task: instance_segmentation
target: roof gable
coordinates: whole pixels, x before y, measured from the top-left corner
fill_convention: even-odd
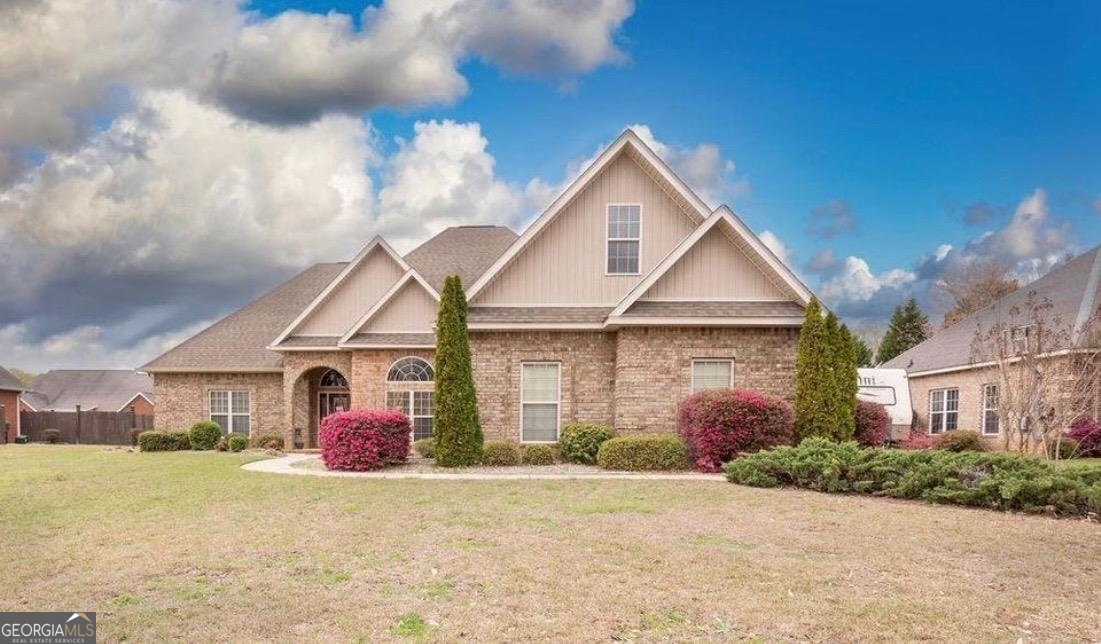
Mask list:
[[[348,328],[340,339],[339,344],[349,342],[354,335],[372,333],[432,333],[439,294],[415,270],[409,270],[362,316]]]
[[[502,226],[474,225],[452,227],[444,230],[423,243],[403,258],[415,270],[437,291],[442,290],[445,278],[450,275],[458,275],[464,286],[469,288],[518,237],[510,228]]]
[[[662,253],[653,248],[647,248],[647,238],[662,242],[674,243],[710,214],[709,207],[629,128],[603,151],[523,233],[508,249],[468,290],[467,295],[472,304],[478,304],[482,292],[509,271],[511,265],[535,244],[559,217],[574,214],[575,206],[595,184],[617,172],[624,177],[612,177],[602,197],[593,197],[596,203],[590,205],[590,211],[597,209],[603,214],[605,203],[638,203],[638,195],[616,189],[626,180],[653,190],[651,202],[669,201],[668,210],[685,217],[682,223],[684,234],[676,234],[673,230],[657,231],[647,227],[655,222],[654,212],[649,218],[643,203],[643,264],[649,256],[651,265]],[[599,256],[603,258],[606,221],[601,216],[596,232],[567,242],[579,244],[594,242],[600,246]],[[630,286],[631,280],[626,276],[613,276],[620,286]],[[597,266],[595,276],[604,278],[604,266]],[[484,304],[498,303],[482,297]],[[534,270],[520,265],[519,270]],[[610,301],[617,301],[622,291]],[[628,196],[625,201],[616,196]]]
[[[2,367],[0,367],[0,390],[21,391],[27,389],[18,378]]]

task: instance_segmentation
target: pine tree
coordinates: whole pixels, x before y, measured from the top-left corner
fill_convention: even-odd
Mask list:
[[[812,299],[806,308],[804,321],[800,331],[796,363],[795,386],[795,430],[796,440],[800,441],[809,436],[821,435],[824,414],[822,384],[827,343],[825,324],[820,306],[816,299]]]
[[[479,420],[476,393],[474,384],[467,326],[468,306],[459,276],[448,276],[445,281],[437,316],[436,331],[437,339],[435,361],[436,394],[434,399],[433,432],[436,463],[449,467],[474,465],[480,461],[484,439]]]
[[[854,335],[855,345],[856,343],[857,367],[873,367],[875,364],[875,353],[870,347],[865,340]]]
[[[855,424],[855,405],[857,385],[857,340],[832,312],[823,317],[821,307],[815,299],[806,308],[805,318],[800,334],[796,367],[795,408],[796,440],[817,435],[839,441],[852,440]]]
[[[877,363],[881,364],[897,356],[930,337],[931,329],[928,319],[921,311],[914,298],[910,298],[906,303],[896,308],[893,314],[887,331],[882,340],[876,357]]]

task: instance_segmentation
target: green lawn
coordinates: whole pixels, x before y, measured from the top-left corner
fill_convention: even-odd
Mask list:
[[[919,639],[953,641],[1080,641],[1101,638],[1101,524],[791,490],[759,490],[718,482],[604,481],[395,481],[281,476],[244,472],[238,466],[257,455],[212,453],[139,454],[119,449],[33,445],[0,448],[0,610],[97,610],[101,641],[369,641],[407,639],[486,641],[731,640],[891,641]]]

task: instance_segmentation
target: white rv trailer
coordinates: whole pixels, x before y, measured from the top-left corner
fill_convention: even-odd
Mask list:
[[[862,368],[858,370],[858,399],[883,405],[890,416],[890,429],[888,437],[892,440],[901,440],[909,435],[913,417],[913,410],[907,374],[904,369]]]

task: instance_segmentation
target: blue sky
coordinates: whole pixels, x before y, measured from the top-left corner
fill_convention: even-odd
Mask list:
[[[35,369],[73,363],[132,367],[314,261],[344,258],[376,231],[413,243],[441,226],[466,220],[518,225],[529,219],[574,169],[629,124],[644,125],[676,169],[697,168],[700,191],[732,205],[847,321],[874,332],[904,297],[916,296],[936,320],[946,303],[935,282],[978,261],[998,261],[1026,281],[1101,240],[1101,5],[1089,2],[1036,3],[890,2],[685,3],[603,0],[575,10],[563,3],[532,19],[531,5],[514,0],[447,0],[440,15],[400,0],[369,10],[360,2],[255,2],[240,7],[213,0],[106,0],[96,9],[64,8],[48,0],[39,9],[0,8],[0,34],[21,52],[0,77],[0,149],[0,240],[27,269],[0,281],[0,337],[12,353],[0,361]],[[461,188],[433,193],[423,185],[445,185],[461,176]]]

